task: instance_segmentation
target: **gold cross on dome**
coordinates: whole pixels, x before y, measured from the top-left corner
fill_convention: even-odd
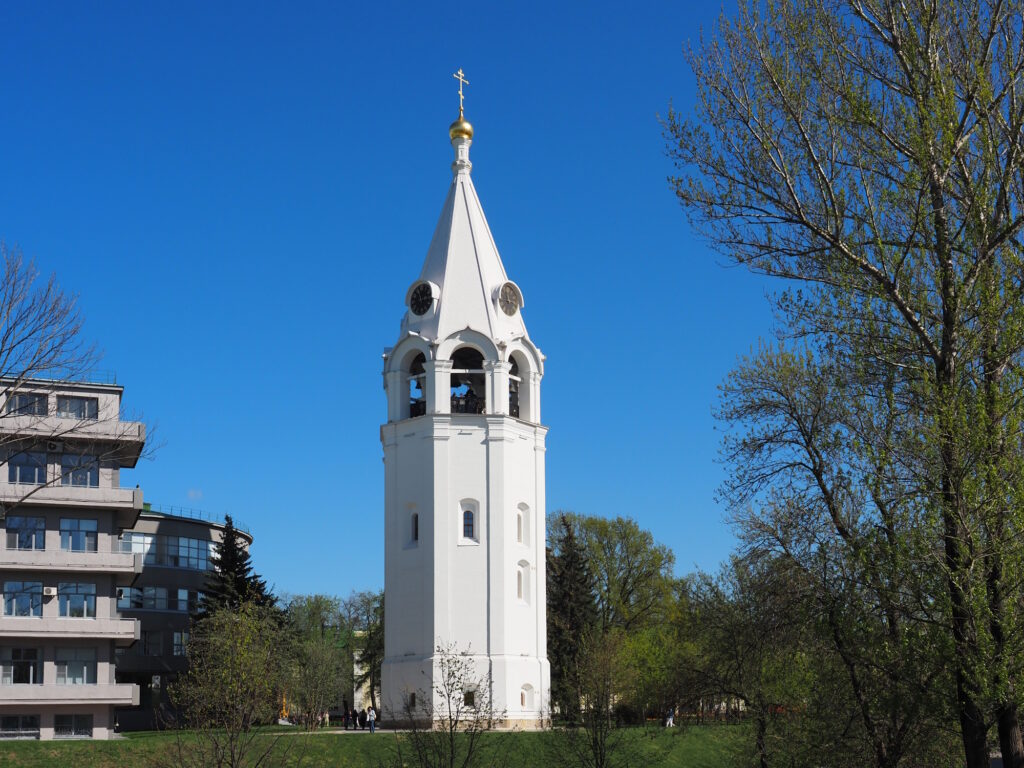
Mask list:
[[[461,68],[451,76],[460,82],[459,90],[460,106],[460,116],[463,112],[463,102],[464,100],[463,85],[468,85],[469,81],[465,79],[463,70]]]

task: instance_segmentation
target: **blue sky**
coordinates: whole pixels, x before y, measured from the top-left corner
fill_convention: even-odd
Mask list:
[[[447,127],[457,114],[456,68],[467,72],[466,113],[475,126],[473,177],[508,273],[524,289],[526,327],[548,358],[541,399],[548,433],[547,509],[633,517],[676,553],[678,573],[717,566],[734,544],[713,494],[722,477],[712,410],[723,375],[772,327],[763,281],[728,265],[690,230],[665,178],[672,173],[657,116],[692,105],[693,80],[680,51],[713,23],[719,6],[681,3],[599,4],[200,3],[0,4],[0,239],[19,246],[80,299],[88,335],[106,352],[101,368],[116,371],[128,407],[155,426],[159,450],[123,480],[141,484],[149,501],[231,514],[254,531],[256,568],[280,591],[346,593],[383,585],[383,472],[378,427],[385,414],[380,353],[396,339],[406,289],[418,274],[450,181]]]

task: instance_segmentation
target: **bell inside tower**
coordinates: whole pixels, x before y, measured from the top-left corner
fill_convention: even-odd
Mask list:
[[[411,362],[407,379],[409,398],[409,417],[412,418],[426,414],[425,381],[425,356],[420,352]]]
[[[486,412],[486,382],[483,364],[483,355],[476,349],[469,347],[461,347],[452,354],[451,389],[451,413],[481,414]]]
[[[509,377],[509,415],[516,418],[520,418],[519,392],[521,381],[518,364],[514,357],[511,359],[511,367]]]

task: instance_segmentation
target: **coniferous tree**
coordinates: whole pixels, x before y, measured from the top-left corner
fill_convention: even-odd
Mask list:
[[[576,537],[571,520],[564,514],[559,516],[552,544],[547,555],[547,592],[548,656],[551,666],[551,690],[552,704],[557,706],[563,717],[571,722],[578,722],[580,709],[580,649],[585,645],[580,641],[592,633],[597,624],[597,612],[594,580],[582,542]]]
[[[263,579],[253,571],[250,555],[241,536],[234,526],[231,516],[226,515],[222,541],[217,544],[215,553],[211,560],[214,570],[209,574],[199,616],[204,616],[219,608],[237,609],[244,603],[252,603],[262,606],[273,606],[275,601]]]

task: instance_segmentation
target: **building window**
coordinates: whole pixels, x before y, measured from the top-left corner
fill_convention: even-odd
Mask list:
[[[30,451],[22,452],[11,455],[8,461],[8,481],[12,483],[36,485],[46,484],[46,453]]]
[[[93,731],[93,716],[89,714],[59,714],[54,716],[54,738],[91,738]]]
[[[199,604],[202,598],[202,592],[184,589],[178,589],[176,599],[170,607],[170,609],[182,612],[194,613],[198,611]]]
[[[416,708],[416,695],[414,691],[409,694],[409,710],[412,711]]]
[[[463,538],[468,539],[475,539],[474,512],[468,509],[463,511]]]
[[[167,564],[180,568],[193,568],[198,571],[210,571],[213,567],[210,562],[215,544],[207,539],[190,539],[183,536],[168,536],[167,541]]]
[[[88,552],[97,552],[97,521],[93,519],[60,518],[61,549],[65,551]]]
[[[475,690],[464,691],[464,705],[471,708],[475,707]]]
[[[45,550],[45,519],[41,517],[17,516],[8,516],[5,523],[6,531],[6,548],[24,550]]]
[[[163,654],[162,632],[158,631],[144,631],[141,632],[141,644],[140,651],[142,655],[149,656],[159,656]]]
[[[58,584],[59,616],[67,618],[96,618],[96,585],[91,583],[66,582]]]
[[[57,395],[57,416],[63,418],[72,418],[82,420],[96,420],[98,416],[98,398]]]
[[[93,487],[99,487],[99,468],[95,456],[69,454],[65,453],[61,455],[62,471],[61,483],[66,486]]]
[[[0,685],[42,684],[42,670],[38,648],[8,648],[0,648]]]
[[[411,517],[411,542],[418,542],[418,513],[413,513]]]
[[[39,715],[3,715],[0,719],[0,738],[9,739],[38,739],[40,730],[39,721]]]
[[[522,601],[529,603],[530,592],[529,575],[529,564],[525,561],[519,561],[517,569],[517,598]]]
[[[47,395],[39,393],[17,393],[7,399],[7,414],[43,416],[47,415]]]
[[[121,551],[144,555],[144,562],[147,564],[155,564],[156,560],[155,535],[132,532],[128,532],[123,534],[121,538],[122,546]]]
[[[96,660],[96,650],[92,648],[57,648],[55,654],[57,681],[57,685],[89,685],[96,684],[97,665]]]
[[[520,694],[521,707],[525,709],[529,709],[533,707],[533,687],[527,683],[522,686]]]
[[[42,617],[42,582],[34,581],[5,581],[3,595],[4,604],[3,615],[11,617]]]
[[[173,656],[186,656],[188,643],[189,633],[184,631],[175,631],[173,634]]]
[[[119,591],[117,606],[119,610],[168,610],[168,589],[163,587],[126,587]]]
[[[524,503],[518,504],[517,519],[517,541],[522,544],[529,545],[530,543],[531,523],[529,506]]]

